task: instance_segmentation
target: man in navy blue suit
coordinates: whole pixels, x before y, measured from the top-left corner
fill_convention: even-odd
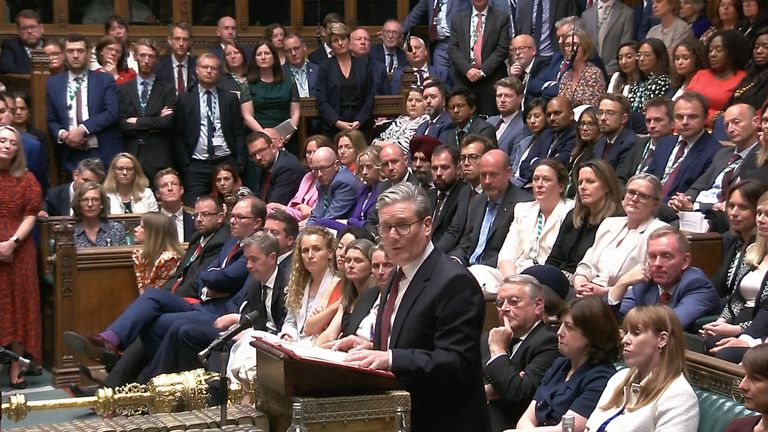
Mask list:
[[[520,164],[514,183],[521,187],[529,184],[532,178],[534,167],[539,159],[555,159],[567,166],[571,154],[576,144],[576,129],[573,117],[573,109],[569,100],[564,97],[555,97],[546,104],[546,112],[550,126],[544,130],[537,141]]]
[[[688,327],[700,317],[718,313],[721,308],[719,295],[707,276],[703,271],[695,267],[690,267],[691,258],[689,241],[678,229],[667,226],[654,230],[648,238],[647,262],[639,264],[622,276],[609,290],[608,301],[620,319],[634,307],[640,305],[660,304],[668,306],[674,310],[684,328]]]
[[[284,74],[292,78],[296,84],[300,97],[307,97],[314,96],[314,92],[317,79],[318,65],[317,65],[306,60],[306,44],[302,37],[296,33],[290,33],[283,40],[286,61],[283,67]]]
[[[279,150],[269,135],[264,132],[258,131],[250,133],[246,139],[246,144],[249,157],[260,169],[261,177],[259,183],[262,189],[254,192],[267,203],[277,202],[286,206],[296,193],[306,171],[297,158],[289,152]]]
[[[104,166],[100,159],[84,159],[79,162],[75,170],[72,171],[72,175],[73,181],[49,189],[45,198],[45,211],[48,216],[67,216],[72,215],[71,203],[76,191],[86,182],[102,183],[106,175]]]
[[[17,29],[19,34],[18,38],[5,39],[2,43],[2,52],[0,55],[0,73],[30,74],[32,69],[31,60],[31,49],[42,49],[44,42],[42,38],[44,28],[36,11],[25,9],[19,12],[16,16]]]
[[[118,126],[119,112],[119,100],[115,82],[111,75],[88,70],[90,51],[86,40],[82,35],[73,33],[66,37],[64,47],[68,72],[52,76],[46,83],[46,93],[48,110],[47,121],[50,134],[60,145],[61,167],[69,171],[74,169],[79,161],[86,158],[100,158],[107,167],[115,155],[123,151],[124,143]]]
[[[321,219],[346,219],[351,215],[356,203],[358,189],[360,185],[353,175],[346,167],[340,166],[337,155],[331,148],[324,147],[318,149],[312,156],[311,168],[316,178],[318,194],[318,199],[307,222],[308,226],[314,224]]]
[[[410,73],[414,75],[415,80],[415,84],[423,87],[427,80],[436,78],[440,80],[448,92],[452,88],[452,83],[449,71],[443,67],[428,64],[428,52],[424,40],[416,36],[410,36],[407,47],[406,56],[407,64],[402,65],[396,69],[392,77],[391,84],[391,94],[399,94],[401,85],[401,80],[404,73]]]
[[[430,78],[423,87],[423,94],[426,105],[426,113],[430,116],[429,121],[422,123],[417,129],[414,136],[427,135],[438,138],[452,125],[453,121],[450,115],[445,109],[445,104],[446,92],[445,88],[440,80]]]
[[[177,95],[187,91],[197,82],[196,71],[196,57],[190,54],[192,39],[191,26],[186,23],[175,23],[171,28],[171,32],[168,38],[168,43],[171,50],[171,54],[160,58],[155,68],[155,73],[158,80],[172,84],[176,90]]]
[[[384,64],[387,75],[391,76],[397,68],[406,65],[406,58],[405,53],[401,47],[403,39],[403,29],[401,25],[397,20],[389,19],[383,25],[381,32],[382,43],[375,45],[371,48],[370,59],[374,62]]]
[[[375,86],[375,95],[390,95],[390,75],[387,74],[387,65],[383,62],[374,61],[371,54],[370,35],[364,28],[358,28],[350,33],[349,49],[353,57],[358,58],[366,59],[369,63],[372,73]]]
[[[612,167],[620,167],[637,141],[637,136],[628,125],[630,110],[630,102],[624,95],[606,94],[599,100],[598,113],[598,127],[603,136],[596,144],[593,153],[592,158],[606,160]]]
[[[664,204],[678,192],[685,193],[699,177],[707,170],[715,155],[722,147],[706,130],[708,102],[702,95],[696,92],[686,92],[675,102],[674,116],[675,128],[680,136],[670,136],[659,141],[647,172],[652,174],[661,180],[663,186],[661,196]]]

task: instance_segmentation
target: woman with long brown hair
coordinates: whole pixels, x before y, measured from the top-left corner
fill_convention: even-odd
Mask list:
[[[143,294],[144,290],[149,287],[161,287],[173,275],[184,252],[178,241],[175,222],[169,217],[157,212],[150,212],[142,215],[140,223],[134,230],[134,240],[142,246],[134,250],[132,256],[139,294]]]

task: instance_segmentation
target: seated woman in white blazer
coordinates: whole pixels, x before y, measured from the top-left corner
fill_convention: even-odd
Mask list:
[[[606,218],[598,228],[593,246],[585,254],[583,259],[578,265],[574,274],[573,285],[578,296],[594,295],[604,297],[612,285],[625,273],[638,264],[645,261],[647,250],[647,236],[656,229],[668,225],[654,217],[660,200],[661,184],[655,176],[641,172],[629,179],[622,203],[626,216]]]
[[[586,432],[637,432],[644,431],[667,432],[694,432],[698,430],[699,410],[697,397],[685,376],[685,346],[681,325],[675,313],[669,307],[658,305],[646,305],[633,308],[624,319],[623,357],[628,368],[617,372],[608,382],[594,410],[586,423]]]
[[[109,214],[141,213],[154,212],[159,210],[154,194],[149,187],[149,181],[144,174],[140,163],[135,156],[129,153],[120,153],[112,160],[103,187],[109,198]]]

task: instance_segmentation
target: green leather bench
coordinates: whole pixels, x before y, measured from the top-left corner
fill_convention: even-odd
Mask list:
[[[698,432],[723,432],[728,424],[736,418],[755,415],[755,413],[747,409],[740,403],[732,399],[717,393],[712,392],[706,389],[694,388],[697,397],[699,401],[699,410],[700,416]]]

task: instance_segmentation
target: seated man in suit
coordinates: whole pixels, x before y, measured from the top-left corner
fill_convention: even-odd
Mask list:
[[[416,130],[414,136],[428,135],[435,138],[440,138],[444,131],[448,129],[452,123],[451,115],[445,109],[446,90],[441,80],[431,78],[424,83],[423,95],[426,105],[426,114],[429,115],[429,121],[422,123]]]
[[[524,187],[530,183],[533,175],[534,167],[539,159],[555,159],[567,166],[570,160],[570,156],[576,144],[576,126],[573,116],[573,110],[569,99],[564,97],[553,97],[546,105],[546,114],[548,118],[549,127],[542,132],[534,145],[530,148],[520,164],[514,183]]]
[[[721,305],[718,293],[704,272],[695,267],[690,267],[691,258],[689,241],[678,229],[668,226],[656,229],[648,237],[647,261],[638,265],[619,278],[615,285],[610,288],[607,299],[620,320],[629,310],[638,305],[659,304],[666,305],[674,310],[684,328],[690,327],[699,317],[719,313]]]
[[[637,136],[628,125],[630,110],[630,102],[624,95],[606,94],[600,99],[598,107],[598,126],[602,136],[595,145],[592,158],[605,160],[614,167],[620,167],[637,140]]]
[[[401,25],[396,19],[388,19],[383,26],[381,32],[382,43],[374,45],[371,49],[370,58],[372,62],[383,64],[388,77],[392,76],[395,70],[406,65],[406,56],[401,46],[403,39],[403,30]]]
[[[520,160],[526,149],[520,143],[531,133],[525,126],[525,119],[521,109],[524,96],[524,87],[521,81],[515,78],[503,78],[496,83],[496,105],[500,115],[489,117],[487,121],[496,128],[496,136],[499,149],[507,153],[513,166],[519,166]]]
[[[569,60],[563,56],[563,52],[566,52],[564,47],[566,36],[572,33],[575,28],[583,28],[583,24],[581,18],[574,16],[562,18],[555,22],[556,41],[559,47],[551,57],[548,66],[542,70],[537,75],[533,75],[530,80],[527,87],[527,97],[539,97],[548,100],[558,95],[559,91],[559,83],[560,79],[570,66]]]
[[[477,100],[474,93],[465,87],[455,87],[447,97],[447,107],[453,121],[452,126],[446,129],[440,137],[440,141],[447,145],[452,145],[459,147],[465,136],[469,134],[477,134],[488,137],[496,146],[496,135],[494,127],[477,115]]]
[[[172,24],[170,34],[167,39],[172,54],[161,57],[160,58],[155,69],[156,79],[173,85],[177,95],[181,94],[187,91],[195,85],[197,80],[196,71],[196,57],[190,53],[192,42],[192,28],[188,23],[182,22]]]
[[[318,192],[318,199],[307,222],[308,226],[322,219],[345,219],[350,216],[356,203],[359,183],[352,173],[345,167],[341,165],[335,152],[331,148],[323,147],[316,150],[312,157],[310,168],[315,175]]]
[[[718,210],[725,210],[724,203],[729,187],[740,175],[756,168],[757,155],[760,148],[758,136],[759,128],[759,120],[753,107],[747,104],[736,104],[729,107],[724,114],[724,121],[727,133],[734,146],[724,147],[715,154],[709,168],[683,193],[677,193],[669,200],[669,206],[678,211],[705,210],[711,208]]]
[[[427,192],[433,207],[432,243],[438,248],[447,253],[456,247],[463,232],[466,221],[469,202],[468,193],[462,198],[462,193],[470,187],[459,176],[459,166],[460,154],[457,148],[441,144],[432,151],[431,160],[431,168],[433,180],[435,187]]]
[[[174,166],[172,144],[174,114],[176,95],[173,85],[159,80],[154,71],[158,61],[159,51],[154,42],[148,39],[141,39],[135,45],[138,64],[138,77],[118,87],[120,110],[120,128],[126,141],[126,151],[137,157],[147,178],[152,179],[159,170]]]
[[[24,9],[17,14],[15,19],[18,33],[18,37],[4,40],[2,43],[2,53],[0,53],[0,73],[28,74],[32,73],[31,50],[43,48],[43,39],[44,27],[40,20],[38,13],[30,9]]]
[[[413,137],[409,144],[409,149],[411,156],[413,173],[421,187],[428,191],[434,188],[431,166],[431,159],[434,148],[441,145],[440,141],[434,138],[427,136]]]
[[[184,208],[182,198],[184,191],[178,172],[172,168],[166,168],[157,172],[154,178],[154,186],[161,213],[173,219],[176,226],[178,238],[180,243],[190,242],[195,230],[195,219],[193,215]]]
[[[503,151],[494,148],[483,155],[479,162],[480,175],[483,188],[483,192],[471,200],[469,209],[465,234],[458,245],[451,253],[451,257],[465,266],[477,264],[483,264],[495,268],[497,265],[498,253],[505,239],[514,215],[513,210],[515,205],[519,202],[532,200],[531,195],[518,187],[511,184],[511,170],[508,157]]]
[[[217,57],[210,53],[204,53],[198,60],[196,65],[198,85],[178,97],[175,119],[175,158],[184,172],[185,194],[184,198],[185,204],[190,205],[198,197],[210,191],[212,174],[216,166],[226,163],[232,166],[243,168],[245,160],[244,124],[239,101],[236,95],[217,86],[220,70],[220,63]]]
[[[482,156],[492,149],[496,148],[491,140],[483,136],[474,134],[467,135],[462,143],[460,151],[461,177],[469,186],[468,191],[467,202],[483,192],[483,184],[481,180],[479,162]]]
[[[652,98],[646,101],[645,106],[645,120],[648,137],[638,137],[633,147],[629,152],[622,163],[616,169],[617,176],[622,184],[626,184],[629,178],[636,174],[647,172],[657,144],[659,140],[672,134],[674,123],[673,119],[674,111],[674,102],[666,96]]]
[[[47,121],[49,132],[60,145],[61,167],[69,171],[73,170],[79,161],[86,158],[100,158],[105,166],[109,166],[114,156],[124,150],[123,140],[118,126],[119,112],[118,95],[114,79],[110,75],[88,70],[90,51],[88,44],[84,36],[73,33],[66,37],[64,45],[68,73],[55,75],[46,81],[46,94],[48,110]]]
[[[282,68],[285,75],[292,78],[296,84],[300,98],[314,96],[315,85],[317,81],[318,65],[306,60],[306,44],[302,37],[296,33],[289,33],[283,40],[283,44],[286,57],[286,61]]]
[[[306,171],[297,158],[288,151],[279,150],[269,135],[261,131],[249,133],[245,140],[249,157],[260,169],[261,178],[259,183],[261,188],[257,195],[268,203],[276,202],[285,205],[293,198]]]
[[[298,221],[291,215],[280,209],[274,209],[268,212],[264,228],[264,231],[269,233],[278,240],[279,248],[279,253],[277,257],[277,265],[282,269],[290,272],[292,259],[292,254],[296,238],[298,237],[299,231]],[[275,330],[280,329],[278,326]]]
[[[406,154],[400,146],[393,144],[388,144],[383,146],[380,155],[382,176],[387,179],[379,182],[377,186],[378,196],[387,189],[394,185],[404,182],[410,183],[414,185],[418,185],[418,181],[408,167],[408,158]],[[375,206],[369,213],[364,225],[364,228],[370,233],[375,236],[379,225],[378,212]]]
[[[40,216],[68,216],[72,215],[72,200],[76,192],[84,183],[89,182],[102,183],[106,175],[104,166],[100,159],[83,159],[77,165],[76,169],[72,171],[72,175],[73,181],[49,189],[46,195],[45,202],[45,215]]]
[[[416,36],[410,36],[407,45],[408,50],[405,55],[407,62],[396,69],[392,77],[390,94],[400,94],[401,88],[401,80],[404,73],[413,74],[415,79],[414,84],[424,87],[428,79],[439,79],[448,90],[451,90],[452,84],[449,71],[441,66],[428,65],[429,55],[424,40]]]
[[[692,185],[709,167],[715,155],[722,147],[706,130],[707,112],[708,102],[701,94],[694,92],[685,92],[675,103],[674,116],[675,128],[680,136],[671,136],[659,141],[647,172],[660,179],[663,184],[661,198],[664,204],[677,193],[687,191]]]
[[[506,62],[508,70],[508,74],[510,78],[515,78],[523,83],[523,95],[528,99],[528,94],[527,90],[529,81],[538,76],[544,71],[549,64],[550,57],[537,56],[537,50],[535,41],[530,35],[524,34],[520,34],[511,40],[509,50],[509,57]],[[524,108],[521,104],[520,109]]]
[[[530,403],[545,373],[559,355],[556,332],[544,321],[545,299],[541,284],[534,277],[527,275],[508,276],[499,287],[496,303],[499,315],[500,326],[492,329],[488,335],[489,360],[485,364],[483,371],[487,383],[485,387],[491,419],[491,430],[497,432],[514,427]]]
[[[278,241],[271,234],[264,232],[257,232],[243,240],[243,254],[249,275],[242,290],[230,300],[229,310],[234,311],[217,317],[212,323],[210,319],[178,320],[169,328],[151,362],[142,373],[139,382],[146,383],[152,378],[163,373],[175,373],[204,367],[197,354],[211,344],[221,332],[240,322],[243,317],[255,311],[260,311],[253,324],[253,329],[265,331],[281,328],[286,314],[284,302],[284,289],[288,281],[289,271],[278,266],[277,258],[280,251]],[[218,356],[215,352],[209,359],[209,370],[219,371]],[[238,339],[250,340],[249,332],[239,336]],[[252,365],[255,368],[255,357]]]

